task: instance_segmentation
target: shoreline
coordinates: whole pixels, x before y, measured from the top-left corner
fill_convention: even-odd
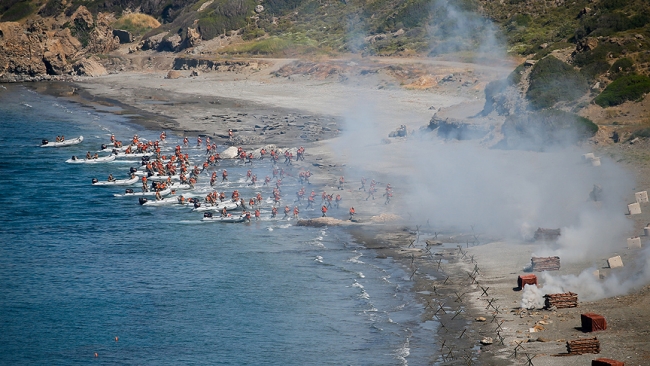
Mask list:
[[[429,238],[421,237],[410,249],[408,243],[419,235],[406,218],[403,223],[395,223],[395,226],[357,225],[345,228],[354,238],[379,256],[392,257],[396,264],[415,270],[413,276],[413,296],[423,305],[423,323],[435,317],[445,326],[437,332],[441,337],[437,345],[432,346],[431,355],[435,360],[455,364],[466,364],[464,357],[469,356],[477,363],[498,365],[525,362],[522,353],[515,359],[510,356],[519,341],[527,354],[536,355],[535,365],[569,364],[607,356],[623,360],[629,357],[624,348],[612,349],[613,342],[627,335],[630,339],[626,341],[636,354],[630,361],[642,360],[650,354],[639,349],[639,340],[645,328],[631,335],[624,329],[635,328],[635,320],[618,313],[619,323],[608,317],[611,330],[596,335],[603,339],[601,355],[576,356],[560,359],[551,355],[561,353],[566,339],[590,336],[575,329],[579,324],[579,314],[585,310],[608,314],[612,306],[623,302],[629,306],[639,306],[639,295],[642,299],[650,298],[648,286],[629,295],[589,302],[581,302],[578,308],[554,311],[531,311],[524,314],[513,312],[521,298],[521,293],[512,291],[518,276],[535,248],[535,244],[506,242],[495,240],[470,247],[470,241],[476,239],[473,235],[445,232],[446,236],[455,236],[440,249],[440,255],[426,253],[424,241]],[[307,163],[296,167],[317,169],[313,185],[329,191],[336,190],[337,177],[346,173],[350,157],[337,155],[335,151],[337,136],[302,142],[307,148]],[[112,92],[96,86],[98,81],[88,80],[95,88],[84,89],[85,81],[73,84],[83,90],[75,101],[99,108],[107,102],[124,110],[131,121],[149,129],[164,128],[169,121],[174,121],[180,130],[198,133],[199,129],[179,123],[170,113],[157,114],[109,97]],[[350,202],[357,208],[357,216],[371,217],[387,209],[381,203],[382,199],[361,206],[364,195],[357,188],[358,176],[365,172],[356,172],[356,176],[346,180],[344,207]],[[225,108],[253,109],[261,115],[264,109],[299,114],[306,112],[289,112],[276,106],[266,106],[245,101],[239,104],[234,98]],[[486,299],[480,286],[489,287],[490,299],[496,298],[501,314],[496,314],[495,308],[485,309]],[[380,181],[400,181],[406,176],[402,170],[396,174],[382,174]],[[535,334],[526,331],[541,321],[545,322],[545,330]],[[485,337],[493,337],[493,345],[478,347],[478,341]],[[243,141],[241,145],[258,147],[265,144],[261,141]],[[396,197],[391,207],[407,205],[401,197]],[[505,338],[502,346],[495,331],[498,324],[504,331],[499,334]],[[577,264],[560,273],[572,273],[585,264]],[[379,176],[382,167],[371,167],[366,171]],[[382,120],[379,125],[385,130],[393,125],[391,121]],[[241,129],[241,135],[256,133],[256,128]],[[476,265],[481,271],[474,279],[466,273],[472,273]],[[391,144],[386,148],[397,149],[405,140]],[[292,135],[278,138],[287,143],[296,137]],[[206,107],[212,106],[208,100],[198,113],[206,113]],[[440,313],[434,303],[443,307],[447,314]],[[502,252],[515,254],[502,259]],[[334,114],[328,122],[342,117]],[[486,317],[484,322],[474,321],[479,317]],[[291,121],[283,127],[292,129]],[[133,120],[132,112],[141,115]],[[203,82],[211,84],[216,81],[211,79]],[[210,126],[205,126],[205,132],[209,133]],[[637,186],[643,187],[644,182],[638,182]],[[458,250],[458,244],[467,246]],[[214,136],[221,137],[217,132],[212,132]],[[628,253],[627,258],[631,258],[634,253]],[[98,90],[100,95],[92,94]]]

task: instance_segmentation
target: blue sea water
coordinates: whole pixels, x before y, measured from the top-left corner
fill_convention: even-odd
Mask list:
[[[389,259],[379,259],[339,229],[294,227],[289,220],[269,220],[271,204],[264,203],[261,221],[248,224],[201,223],[201,214],[179,207],[146,207],[138,205],[137,198],[115,198],[124,189],[91,186],[91,178],[105,179],[110,172],[118,178],[126,177],[129,167],[137,163],[65,164],[65,159],[97,150],[113,134],[126,141],[135,133],[147,139],[156,139],[160,131],[148,131],[117,115],[100,112],[18,86],[0,89],[0,302],[0,365],[126,364],[149,365],[392,365],[429,363],[434,330],[420,324],[421,309],[409,291],[408,274]],[[271,188],[247,188],[244,178],[247,167],[224,161],[232,181],[218,190],[240,189],[246,199],[261,191],[268,198]],[[83,144],[64,148],[39,148],[40,140],[63,134],[68,138],[84,135]],[[261,179],[271,171],[270,163],[257,163],[253,170]],[[291,199],[299,184],[286,180],[282,192]],[[199,183],[198,192],[209,192],[206,175]],[[204,151],[197,148],[190,153],[198,163]],[[319,216],[317,211],[303,211],[302,216]],[[171,147],[181,138],[169,135]]]

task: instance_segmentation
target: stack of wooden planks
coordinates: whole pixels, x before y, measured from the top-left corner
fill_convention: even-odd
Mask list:
[[[552,257],[531,257],[531,267],[532,271],[545,271],[560,270],[560,259],[557,255]]]
[[[590,338],[588,339],[580,339],[569,341],[567,343],[567,350],[569,354],[581,355],[582,354],[592,353],[596,354],[600,353],[600,341],[596,338]]]
[[[545,308],[548,309],[554,307],[558,309],[567,308],[578,307],[578,294],[570,292],[565,293],[561,293],[551,294],[544,295],[545,299]]]

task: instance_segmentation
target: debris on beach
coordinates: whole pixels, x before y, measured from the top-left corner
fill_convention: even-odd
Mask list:
[[[531,257],[531,271],[539,272],[546,271],[552,271],[560,269],[560,259],[557,255],[552,257]]]
[[[624,267],[622,260],[620,256],[616,256],[608,259],[607,261],[609,268],[615,268]]]
[[[491,337],[485,337],[479,342],[484,345],[488,345],[493,344],[493,338]]]
[[[642,213],[640,205],[638,202],[634,202],[636,203],[628,204],[628,207],[629,215],[635,215],[640,214]]]
[[[641,241],[640,237],[636,236],[637,237],[627,238],[627,248],[630,249],[641,249],[642,247]]]
[[[545,308],[550,309],[554,307],[555,309],[570,308],[578,306],[578,294],[571,292],[565,292],[567,293],[562,293],[548,294],[544,295],[545,301]]]
[[[543,241],[552,242],[557,241],[557,240],[561,235],[561,229],[556,229],[538,228],[535,233],[534,236],[534,240],[537,241]]]
[[[579,355],[588,353],[592,353],[596,354],[600,353],[600,341],[596,338],[591,338],[589,339],[580,339],[568,341],[566,345],[568,353],[574,355]]]

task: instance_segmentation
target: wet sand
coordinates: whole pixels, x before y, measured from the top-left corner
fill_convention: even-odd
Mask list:
[[[650,357],[643,341],[650,330],[650,316],[642,305],[648,298],[648,287],[632,295],[580,304],[579,308],[518,313],[521,292],[513,291],[518,276],[529,262],[536,244],[523,242],[505,242],[473,232],[461,232],[457,229],[435,229],[425,225],[415,227],[402,208],[407,206],[400,194],[399,182],[409,176],[411,168],[394,160],[388,160],[360,168],[354,164],[354,157],[341,147],[342,135],[353,130],[358,119],[370,119],[377,132],[376,143],[369,148],[383,154],[397,154],[410,140],[402,138],[382,142],[389,132],[406,123],[410,132],[425,127],[435,110],[480,100],[481,94],[467,94],[453,87],[424,90],[408,90],[398,87],[377,89],[385,80],[371,78],[359,80],[315,79],[303,76],[280,78],[271,75],[282,62],[263,70],[232,73],[217,72],[171,80],[163,78],[167,72],[127,73],[82,80],[74,84],[41,84],[39,91],[68,97],[101,110],[128,115],[148,128],[169,130],[180,136],[208,135],[214,137],[218,144],[227,144],[227,130],[234,129],[236,138],[233,144],[247,148],[271,143],[283,147],[306,146],[306,161],[294,163],[293,171],[311,169],[313,188],[341,194],[344,198],[341,209],[330,211],[333,217],[345,220],[349,206],[355,206],[358,222],[346,225],[358,241],[380,256],[392,257],[412,275],[415,293],[424,308],[422,322],[436,318],[442,324],[437,343],[431,344],[432,363],[468,364],[468,358],[479,364],[526,364],[526,352],[536,365],[586,364],[597,357],[609,357],[635,364],[644,364]],[[602,354],[564,357],[566,340],[591,336],[580,331],[580,313],[586,311],[601,313],[607,317],[610,329],[597,335],[601,340]],[[359,188],[361,175],[379,181],[377,199],[366,200],[368,194]],[[386,182],[393,182],[395,197],[387,206],[381,196]],[[561,273],[576,274],[588,266],[587,262],[562,268]],[[399,215],[403,220],[381,222],[375,215]],[[528,331],[540,321],[545,321],[544,330],[535,334]],[[617,248],[612,252],[621,252],[625,262],[636,254]],[[346,176],[344,190],[337,190],[338,176]],[[492,336],[494,344],[481,346],[479,340]],[[426,240],[441,241],[444,245],[427,247]],[[305,215],[320,216],[318,210]]]

